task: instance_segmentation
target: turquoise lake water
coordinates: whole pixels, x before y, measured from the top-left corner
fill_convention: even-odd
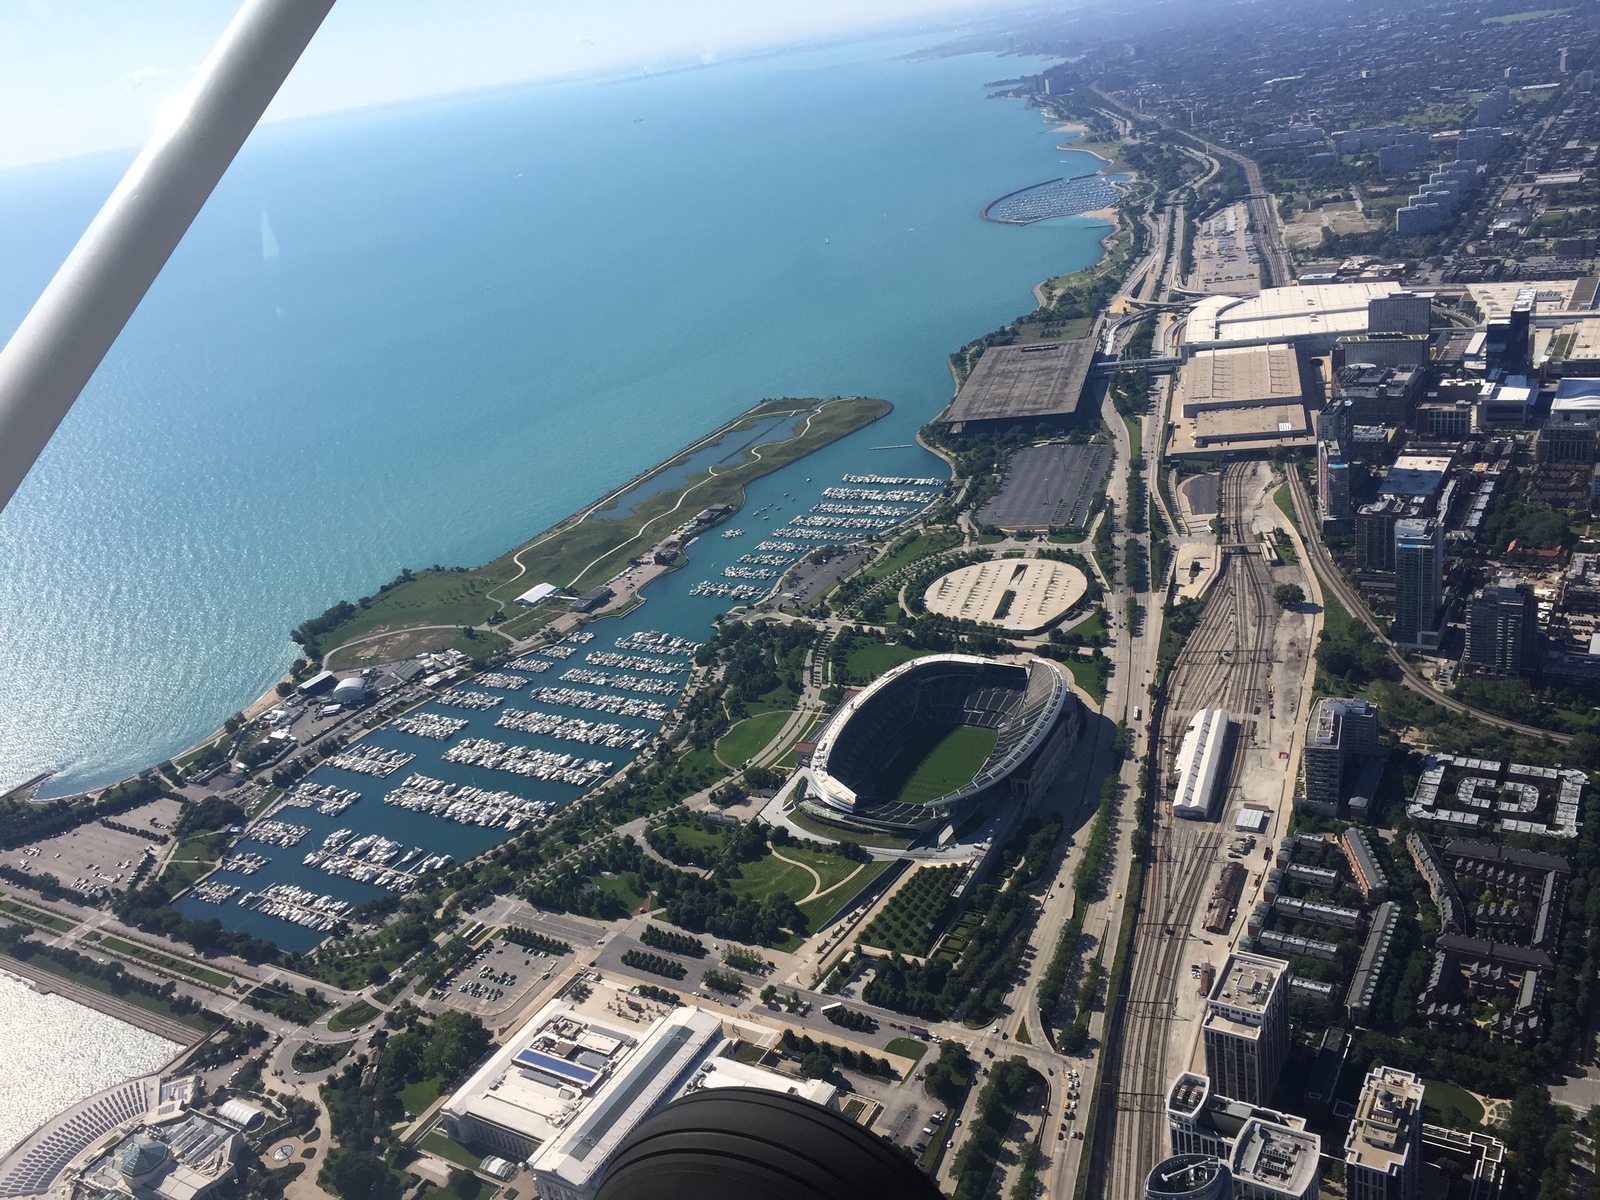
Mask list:
[[[984,81],[1020,73],[1020,62],[983,55],[908,62],[908,42],[878,42],[617,83],[528,87],[264,127],[252,138],[0,524],[0,788],[55,768],[54,795],[108,782],[188,746],[267,688],[295,655],[286,630],[337,599],[365,593],[406,566],[479,563],[500,553],[765,397],[871,394],[895,403],[892,416],[753,487],[746,515],[774,502],[773,515],[802,513],[845,473],[942,476],[940,462],[906,443],[950,398],[947,352],[1029,308],[1034,281],[1095,262],[1105,225],[1082,217],[1011,228],[978,219],[987,201],[1038,180],[1093,171],[1092,156],[1055,150],[1059,137],[1018,101],[985,99]],[[0,175],[0,334],[13,329],[128,161],[112,155]],[[596,650],[634,627],[699,636],[729,601],[686,594],[753,546],[711,536],[695,545],[692,566],[655,585],[634,617],[597,626]],[[405,818],[389,836],[430,846],[442,822],[384,807],[377,799],[392,780],[344,779],[370,796],[336,824]],[[469,854],[495,835],[451,825],[439,848]],[[411,768],[434,774],[439,744],[384,731],[420,754]],[[308,871],[328,891],[365,899],[373,890]],[[514,776],[479,773],[478,784],[539,795]],[[497,739],[606,753],[493,731]],[[489,713],[463,735],[488,735]]]

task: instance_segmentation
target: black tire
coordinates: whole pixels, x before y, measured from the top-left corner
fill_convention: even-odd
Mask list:
[[[639,1125],[621,1144],[598,1189],[597,1200],[938,1200],[941,1192],[901,1152],[837,1113],[795,1096],[749,1088],[720,1088],[697,1092],[679,1099]]]

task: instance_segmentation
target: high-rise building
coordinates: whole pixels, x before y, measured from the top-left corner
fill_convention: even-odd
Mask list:
[[[1487,322],[1484,346],[1486,371],[1492,376],[1497,372],[1513,375],[1527,374],[1531,360],[1531,338],[1532,320],[1537,301],[1537,290],[1532,287],[1519,290],[1507,316],[1492,319]]]
[[[1404,506],[1398,498],[1390,497],[1359,507],[1356,517],[1356,550],[1358,567],[1364,570],[1379,571],[1393,571],[1395,567],[1394,547],[1394,530]]]
[[[1288,964],[1282,960],[1237,951],[1228,957],[1207,998],[1207,1011],[1202,1028],[1207,1073],[1216,1092],[1252,1105],[1269,1102],[1290,1047],[1288,986],[1285,978]]]
[[[1367,1074],[1345,1142],[1346,1194],[1350,1200],[1416,1200],[1420,1193],[1424,1100],[1422,1080],[1414,1073],[1380,1065]]]
[[[1463,129],[1458,138],[1458,157],[1463,160],[1470,159],[1486,163],[1500,147],[1503,137],[1502,130],[1494,126]]]
[[[1411,335],[1428,335],[1430,328],[1430,300],[1425,296],[1407,291],[1399,291],[1384,296],[1374,297],[1368,301],[1368,333],[1397,333]]]
[[[1465,647],[1462,660],[1492,674],[1511,676],[1531,673],[1537,665],[1540,633],[1536,598],[1531,587],[1509,575],[1502,575],[1492,584],[1483,588],[1473,596],[1468,608]]]
[[[1353,515],[1351,495],[1350,464],[1345,461],[1339,443],[1324,440],[1318,443],[1318,463],[1319,504],[1324,522],[1341,522],[1350,520]]]
[[[1479,102],[1476,116],[1478,126],[1498,126],[1510,110],[1512,100],[1511,92],[1502,85],[1490,91]]]
[[[1156,1164],[1147,1176],[1144,1189],[1144,1200],[1232,1200],[1231,1172],[1220,1159],[1205,1154],[1182,1154],[1170,1157]]]
[[[1307,801],[1322,807],[1337,807],[1341,799],[1345,769],[1354,758],[1372,757],[1380,753],[1378,707],[1361,698],[1322,698],[1315,703],[1309,714],[1306,738],[1302,753],[1302,794]]]
[[[1395,613],[1391,633],[1394,641],[1400,645],[1436,647],[1438,642],[1438,617],[1443,591],[1443,544],[1441,523],[1431,519],[1406,518],[1396,521],[1394,528],[1396,591]]]

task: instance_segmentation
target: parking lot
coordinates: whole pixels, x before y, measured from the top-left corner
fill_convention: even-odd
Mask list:
[[[1012,455],[1001,491],[983,507],[978,516],[980,523],[1007,529],[1040,529],[1063,525],[1086,526],[1095,497],[1110,467],[1111,449],[1104,445],[1051,444],[1020,449]]]
[[[146,831],[163,841],[152,840],[93,822],[3,855],[5,864],[34,875],[52,874],[61,885],[90,894],[124,887],[147,851],[161,852],[182,809],[178,801],[162,797],[110,819],[123,826]]]
[[[570,956],[553,957],[497,938],[488,943],[464,965],[460,971],[444,983],[436,995],[440,1001],[452,1007],[481,1017],[501,1012],[520,1001],[533,989],[544,985],[569,961]]]

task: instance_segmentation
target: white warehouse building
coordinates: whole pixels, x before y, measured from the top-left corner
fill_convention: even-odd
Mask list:
[[[1199,709],[1190,720],[1179,748],[1175,765],[1178,781],[1172,801],[1174,815],[1188,819],[1205,820],[1212,817],[1230,721],[1227,709]]]

